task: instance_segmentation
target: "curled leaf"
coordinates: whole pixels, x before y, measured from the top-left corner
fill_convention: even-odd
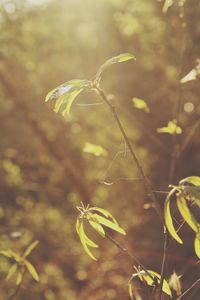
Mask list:
[[[79,94],[87,88],[91,87],[92,85],[91,81],[87,80],[82,80],[76,79],[67,82],[59,86],[48,93],[45,99],[46,102],[50,100],[55,100],[56,102],[55,101],[54,111],[57,112],[61,111],[63,116],[67,113],[69,115],[72,103]]]
[[[191,228],[193,230],[196,232],[198,232],[198,223],[190,211],[187,205],[187,203],[183,196],[183,195],[179,194],[177,198],[177,206],[179,210],[179,211],[183,218],[186,222]]]
[[[136,59],[135,56],[129,53],[125,53],[121,54],[112,58],[107,60],[99,69],[97,72],[95,79],[95,81],[96,81],[98,85],[101,79],[102,72],[103,72],[110,66],[116,63],[124,62],[130,60],[134,59],[134,60]]]
[[[172,189],[167,196],[165,202],[164,209],[164,213],[165,223],[168,230],[171,235],[178,243],[182,244],[183,242],[179,236],[178,235],[174,227],[172,218],[170,210],[170,202],[172,194],[175,192],[175,189]]]

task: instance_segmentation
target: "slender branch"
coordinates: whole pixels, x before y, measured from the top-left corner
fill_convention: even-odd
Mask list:
[[[176,299],[177,300],[187,300],[192,299],[190,298],[194,296],[194,292],[195,294],[200,288],[200,278],[194,282],[190,288],[186,290],[183,294]]]
[[[154,204],[156,210],[163,224],[163,218],[161,210],[153,190],[151,184],[149,180],[146,176],[138,158],[131,144],[123,126],[119,118],[114,105],[111,104],[104,92],[100,87],[96,86],[95,87],[96,91],[98,92],[100,96],[104,101],[107,105],[111,111],[115,120],[124,139],[126,143],[132,157],[134,161],[141,176],[147,191],[150,197]]]
[[[128,248],[126,248],[119,244],[119,242],[117,241],[108,234],[106,232],[106,237],[122,252],[126,254],[128,256],[139,265],[146,274],[156,283],[158,282],[155,282],[155,278],[152,275],[147,269],[140,261],[139,259],[130,253],[127,249]]]

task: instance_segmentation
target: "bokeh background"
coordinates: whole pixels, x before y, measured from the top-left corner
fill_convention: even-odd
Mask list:
[[[163,244],[162,227],[138,174],[110,112],[94,92],[87,92],[77,98],[70,117],[63,117],[53,112],[53,103],[45,104],[44,99],[48,91],[71,79],[91,79],[100,65],[107,59],[124,52],[133,53],[138,60],[113,66],[103,74],[102,87],[115,105],[143,166],[157,191],[168,191],[168,183],[177,183],[180,179],[190,175],[200,175],[199,127],[193,130],[200,117],[199,80],[191,81],[181,86],[178,80],[196,66],[196,61],[200,55],[200,1],[175,1],[166,13],[162,13],[163,1],[149,0],[24,0],[0,0],[0,196],[0,248],[22,251],[34,240],[39,240],[39,244],[29,258],[40,274],[40,284],[36,283],[27,275],[21,289],[19,299],[40,300],[95,300],[128,299],[127,284],[133,269],[133,262],[125,256],[109,241],[93,236],[100,246],[96,253],[99,261],[93,262],[83,251],[74,227],[77,214],[76,207],[81,201],[107,209],[112,213],[127,232],[127,237],[121,237],[114,233],[111,235],[124,245],[150,269],[160,272]],[[181,276],[184,291],[198,277],[199,271],[193,248],[193,233],[183,226],[184,248],[171,241],[167,274],[167,279],[175,269]],[[193,129],[190,141],[176,162],[173,176],[169,182],[170,166],[174,152],[174,138],[170,135],[157,133],[156,128],[165,126],[175,115],[184,131],[176,141],[182,145]],[[6,282],[5,278],[11,262],[1,255],[0,260],[0,299],[5,300],[15,288],[15,279]],[[97,157],[82,150],[86,142],[99,145],[106,149],[107,156]],[[134,108],[131,98],[139,97],[147,102],[151,110],[149,114]],[[161,206],[165,198],[165,193],[157,193]]]

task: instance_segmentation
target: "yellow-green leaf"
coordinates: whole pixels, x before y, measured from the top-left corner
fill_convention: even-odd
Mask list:
[[[89,256],[94,260],[97,260],[92,253],[88,247],[88,245],[92,247],[91,245],[91,241],[86,235],[84,231],[83,225],[82,222],[80,222],[79,233],[80,240],[85,251],[88,255]]]
[[[13,264],[10,268],[7,275],[6,280],[8,280],[14,275],[17,270],[17,264]]]
[[[16,285],[20,285],[22,281],[23,278],[21,270],[19,270],[17,274],[16,281]]]
[[[164,208],[164,213],[165,223],[168,230],[171,235],[178,243],[182,244],[184,242],[181,239],[178,235],[174,227],[173,222],[171,215],[170,208],[170,203],[171,195],[173,194],[174,190],[172,190],[168,195],[166,198]]]
[[[124,235],[126,235],[126,233],[118,224],[111,221],[97,214],[93,214],[93,216],[97,221],[99,223],[107,227]]]
[[[100,81],[102,72],[110,66],[116,63],[124,62],[130,60],[134,60],[136,59],[135,56],[129,53],[125,53],[121,54],[112,58],[107,60],[99,69],[97,72],[95,79],[98,84],[99,82]]]
[[[142,110],[146,112],[147,113],[151,112],[150,111],[150,108],[149,107],[145,101],[139,98],[134,97],[132,100],[134,107],[140,110]]]
[[[194,242],[194,246],[195,252],[198,258],[200,258],[200,233],[199,231],[196,235]]]
[[[133,295],[133,291],[132,284],[133,283],[129,282],[128,287],[129,295],[131,299],[132,300],[134,300]]]
[[[196,232],[198,232],[198,223],[190,211],[187,205],[187,203],[182,194],[177,197],[177,206],[179,210],[179,211],[183,218],[192,229],[193,230]]]
[[[38,282],[39,280],[39,276],[35,268],[29,261],[25,260],[24,261],[24,262],[26,266],[26,267],[30,274],[33,278],[35,280]]]
[[[107,152],[102,146],[89,143],[90,142],[86,142],[83,148],[83,152],[92,154],[96,156],[107,156]]]
[[[29,245],[27,249],[25,251],[23,255],[23,258],[25,258],[32,252],[34,248],[38,245],[39,241],[33,241],[35,242],[31,243],[31,245]]]
[[[102,225],[95,221],[95,219],[91,217],[88,217],[89,224],[103,237],[105,237],[105,232],[102,226]]]
[[[167,126],[165,127],[157,128],[157,132],[160,133],[165,133],[173,135],[180,134],[182,133],[182,129],[181,127],[177,125],[177,121],[176,120],[173,120],[169,121]]]
[[[88,210],[90,211],[95,211],[99,212],[105,216],[107,218],[111,218],[114,223],[119,224],[117,222],[110,212],[104,209],[97,207],[93,207]]]
[[[168,10],[173,4],[173,0],[165,0],[164,4],[162,9],[163,13],[166,13]]]
[[[181,180],[179,183],[181,186],[181,184],[190,183],[196,186],[200,186],[200,177],[196,176],[190,176],[188,177],[187,177]]]

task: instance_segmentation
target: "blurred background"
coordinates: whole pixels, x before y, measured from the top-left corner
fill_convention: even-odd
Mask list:
[[[200,105],[199,97],[200,87],[198,79],[180,85],[179,80],[195,67],[200,53],[200,2],[195,0],[174,2],[167,12],[163,13],[164,1],[148,0],[12,0],[0,0],[0,177],[0,248],[22,251],[34,240],[40,240],[30,257],[40,276],[40,284],[36,283],[27,275],[20,291],[20,300],[76,300],[95,300],[128,299],[127,284],[133,270],[133,262],[117,249],[110,241],[94,236],[100,247],[95,253],[98,258],[97,262],[92,261],[84,252],[75,231],[75,222],[78,214],[76,207],[81,201],[109,210],[127,232],[126,238],[112,233],[114,237],[140,259],[147,268],[160,272],[163,244],[162,227],[114,121],[108,109],[94,92],[86,92],[78,97],[73,105],[70,118],[53,113],[53,103],[44,104],[44,99],[49,90],[71,79],[91,79],[104,61],[123,52],[133,53],[138,60],[112,66],[103,75],[101,87],[114,103],[141,162],[156,191],[162,205],[169,183],[177,184],[180,179],[190,175],[200,175],[199,127]],[[184,248],[171,240],[167,278],[176,270],[181,277],[184,291],[198,276],[198,267],[193,248],[193,232],[183,227],[181,234],[184,238]],[[189,141],[174,165],[174,172],[170,173],[175,148],[174,136],[156,133],[156,128],[164,126],[175,117],[184,131],[176,140],[176,144],[183,145],[190,135]],[[5,300],[15,288],[15,279],[5,280],[11,262],[1,255],[0,262],[0,300]],[[99,145],[106,150],[106,155],[98,156],[83,151],[86,143]],[[133,96],[144,99],[150,108],[150,113],[135,108],[132,101]]]

